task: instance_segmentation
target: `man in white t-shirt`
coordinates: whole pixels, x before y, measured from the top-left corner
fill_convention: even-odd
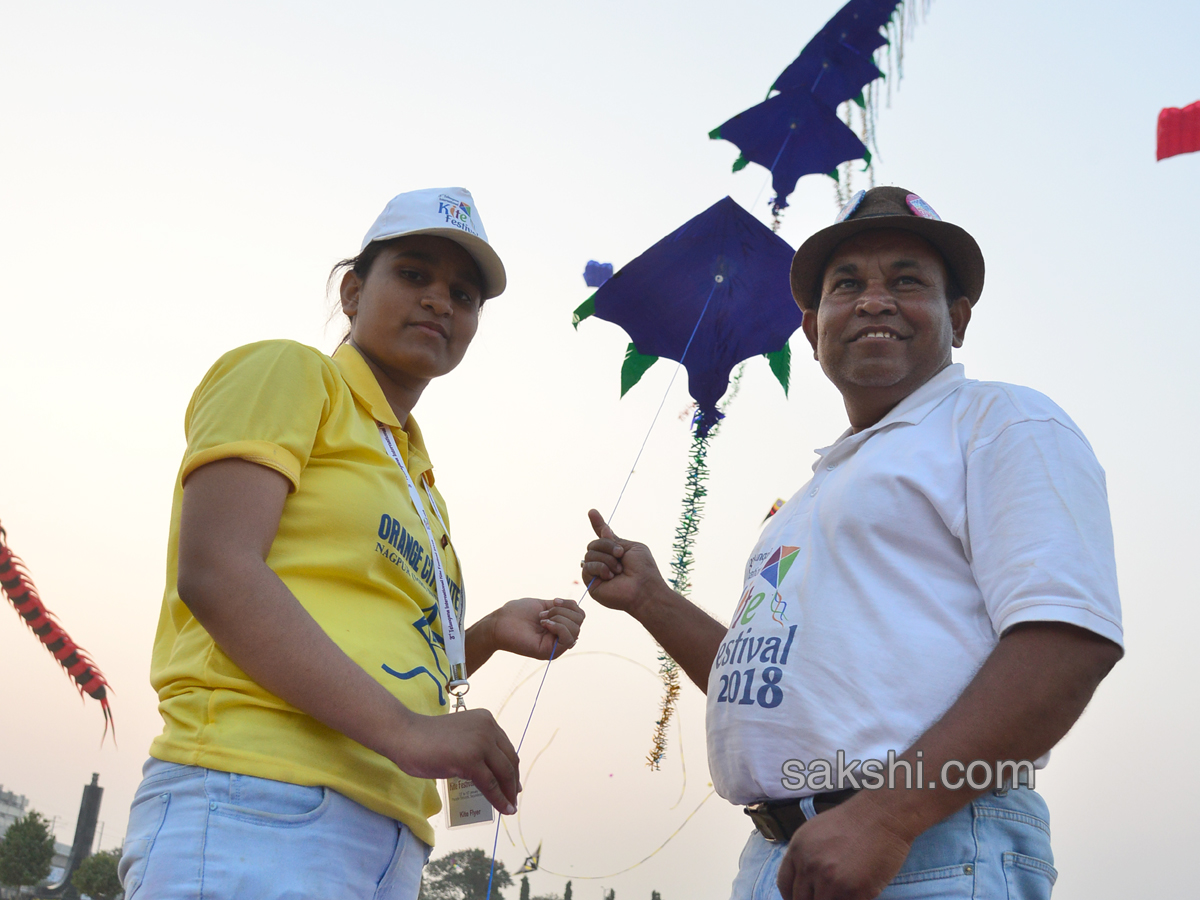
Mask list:
[[[819,452],[813,478],[770,520],[747,564],[744,589],[727,628],[667,587],[645,545],[617,538],[594,510],[590,515],[598,538],[589,545],[582,567],[594,598],[639,620],[707,694],[709,761],[715,787],[728,801],[745,806],[755,824],[733,887],[734,900],[932,897],[1048,897],[1055,878],[1045,803],[1033,789],[1034,773],[1082,712],[1097,685],[1124,652],[1104,473],[1077,425],[1047,397],[1025,387],[968,380],[950,352],[961,345],[985,279],[982,253],[966,230],[941,220],[925,201],[902,188],[886,187],[856,194],[833,225],[808,238],[793,260],[792,286],[815,357],[843,397],[851,428]]]

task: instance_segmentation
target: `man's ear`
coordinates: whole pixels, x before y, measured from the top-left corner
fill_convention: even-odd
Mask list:
[[[803,317],[801,326],[809,342],[813,349],[813,358],[818,359],[817,349],[818,345],[817,328],[817,311],[813,309],[805,309],[803,312]]]
[[[346,271],[342,279],[339,292],[342,310],[346,316],[352,319],[357,314],[359,295],[362,285],[362,281],[352,269]]]
[[[965,296],[961,296],[950,305],[950,314],[953,332],[952,346],[956,348],[962,347],[965,339],[965,333],[972,314],[972,309],[969,299]]]

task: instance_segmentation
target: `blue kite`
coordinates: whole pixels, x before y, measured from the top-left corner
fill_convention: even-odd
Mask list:
[[[731,370],[745,359],[766,354],[774,373],[787,392],[790,363],[789,337],[801,324],[802,314],[791,296],[789,274],[793,250],[785,241],[727,196],[683,225],[617,271],[574,312],[573,325],[592,315],[621,326],[632,338],[622,370],[622,397],[660,356],[680,361],[688,372],[689,392],[698,405],[694,423],[696,436],[705,438],[721,417],[716,407],[729,385]]]
[[[735,144],[742,152],[732,166],[735,173],[753,161],[771,172],[775,197],[771,205],[776,216],[785,206],[800,177],[810,174],[827,174],[836,179],[838,164],[862,158],[869,166],[872,156],[866,145],[837,114],[838,106],[852,100],[865,109],[864,87],[885,75],[875,62],[874,52],[890,43],[881,30],[892,22],[899,6],[903,18],[902,0],[851,0],[832,17],[774,82],[765,101],[740,113],[709,133],[711,139],[723,139]]]

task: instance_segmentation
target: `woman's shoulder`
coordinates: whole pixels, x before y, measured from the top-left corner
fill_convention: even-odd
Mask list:
[[[184,428],[189,446],[180,478],[206,463],[233,455],[274,468],[295,484],[307,463],[317,436],[332,411],[344,402],[346,389],[332,360],[317,350],[294,341],[272,340],[245,345],[226,352],[210,369],[193,394],[185,415]]]
[[[334,369],[335,365],[331,358],[315,348],[290,339],[269,339],[240,346],[226,352],[218,359],[213,368],[230,368],[234,366],[258,366],[269,368],[280,365],[315,369],[320,368]]]
[[[275,405],[282,401],[288,405],[307,400],[325,406],[344,389],[344,383],[334,360],[317,349],[292,340],[276,339],[247,344],[227,351],[212,365],[195,390],[189,409],[189,416],[198,405],[212,403],[223,405],[230,402]]]
[[[333,359],[313,347],[288,339],[271,339],[247,344],[228,351],[219,358],[208,371],[201,386],[219,379],[247,379],[257,382],[281,382],[300,385],[322,382],[328,385],[336,378],[338,371]]]

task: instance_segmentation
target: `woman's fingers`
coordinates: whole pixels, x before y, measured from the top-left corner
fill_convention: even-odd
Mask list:
[[[518,795],[521,790],[519,775],[519,759],[516,751],[506,735],[492,720],[498,732],[498,740],[494,743],[495,752],[489,756],[489,766],[496,775],[503,795],[511,804],[511,809],[503,806],[497,807],[505,810],[507,815],[515,812]]]
[[[507,736],[485,709],[450,714],[451,719],[461,716],[475,716],[480,730],[479,758],[474,760],[468,777],[484,795],[493,806],[504,814],[513,814],[516,810],[517,797],[521,789],[519,781],[519,758]]]
[[[562,649],[568,649],[574,646],[578,640],[579,628],[577,623],[561,619],[547,619],[542,622],[543,627],[558,640]]]
[[[552,601],[547,601],[550,605],[540,613],[539,619],[542,626],[548,633],[554,636],[563,651],[576,645],[585,613],[574,600],[557,598]]]
[[[487,710],[478,709],[438,716],[414,716],[412,729],[405,732],[403,744],[394,761],[403,771],[420,778],[440,778],[455,776],[470,779],[495,808],[508,815],[515,812],[517,797],[521,788],[519,778],[519,758],[509,739]]]
[[[577,641],[577,635],[564,625],[559,623],[549,621],[544,623],[547,632],[554,636],[557,640],[561,649],[566,650],[574,646]]]
[[[568,629],[578,633],[586,614],[575,601],[556,599],[553,607],[543,610],[540,614],[540,618],[543,624],[556,623]]]
[[[516,813],[517,792],[516,779],[511,767],[501,755],[497,754],[486,759],[477,773],[468,776],[492,806],[503,814],[510,815]]]

